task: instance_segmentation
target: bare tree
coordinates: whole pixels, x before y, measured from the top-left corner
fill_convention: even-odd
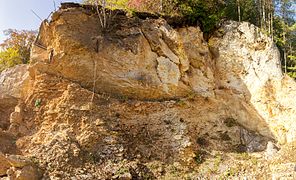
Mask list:
[[[95,5],[97,13],[99,17],[100,22],[100,26],[104,29],[108,28],[110,24],[110,21],[116,16],[116,12],[119,12],[117,11],[112,11],[114,8],[119,9],[121,9],[127,6],[128,0],[84,0],[83,2],[87,4],[90,4]]]
[[[240,0],[237,0],[237,3],[238,15],[239,22],[241,22],[241,13]]]
[[[107,26],[107,22],[106,7],[107,3],[106,0],[97,0],[95,1],[96,9],[96,10],[98,14],[100,22],[100,24],[102,28],[106,28]]]

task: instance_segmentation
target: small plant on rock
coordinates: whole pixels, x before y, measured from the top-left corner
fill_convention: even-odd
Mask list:
[[[35,105],[34,103],[35,107],[38,107],[38,109],[41,105],[42,100],[40,99],[36,99],[35,101]]]

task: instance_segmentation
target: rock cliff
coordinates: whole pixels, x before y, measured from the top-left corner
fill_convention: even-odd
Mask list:
[[[107,28],[101,28],[99,19],[92,7],[75,4],[64,4],[61,9],[54,13],[50,22],[44,21],[41,25],[38,37],[32,48],[30,67],[22,66],[2,72],[0,76],[0,134],[1,152],[8,155],[0,154],[0,178],[41,179],[182,179],[246,177],[252,179],[256,178],[285,177],[295,176],[293,163],[296,158],[288,159],[287,154],[293,151],[296,132],[295,118],[296,102],[293,97],[296,93],[295,81],[282,75],[279,53],[271,39],[250,23],[226,22],[206,42],[199,27],[176,27],[163,18],[131,16],[119,10],[109,22]]]

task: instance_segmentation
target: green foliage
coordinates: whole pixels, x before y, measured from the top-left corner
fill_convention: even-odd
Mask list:
[[[179,12],[189,20],[191,24],[197,24],[200,22],[205,33],[210,33],[212,30],[216,28],[220,20],[224,17],[225,13],[225,8],[223,4],[215,0],[205,0],[207,1],[201,0],[188,0],[184,1],[178,0],[176,2]]]
[[[293,3],[295,4],[295,0],[276,0],[276,6],[274,20],[273,24],[274,30],[274,39],[281,52],[283,69],[287,74],[293,78],[296,78],[296,69],[295,71],[296,63],[296,48],[295,50],[296,44],[296,22],[295,18],[296,16],[294,8]]]
[[[291,71],[287,73],[289,76],[295,79],[296,79],[296,71]]]
[[[41,105],[41,101],[42,103],[41,99],[36,99],[35,102],[35,107],[38,107],[38,109]]]
[[[254,0],[246,0],[244,1],[240,0],[241,20],[250,22],[258,26],[260,25],[260,22],[259,22],[257,17],[259,13],[258,10],[256,3]],[[227,0],[226,2],[224,12],[225,10],[225,18],[238,21],[239,19],[239,17],[237,7],[237,0]]]
[[[4,51],[1,51],[0,54],[0,72],[7,68],[8,68],[12,67],[17,64],[21,64],[21,62],[22,64],[21,57],[18,50],[13,48],[9,48]]]
[[[195,156],[194,159],[197,165],[198,164],[202,164],[205,160],[206,152],[202,150],[197,150],[199,151],[195,152]]]
[[[21,30],[21,31],[16,30],[12,29],[9,29],[4,31],[4,32],[8,37],[4,42],[0,44],[0,71],[2,71],[7,68],[12,67],[15,65],[20,64],[25,64],[29,62],[30,56],[30,49],[33,42],[35,38],[36,32],[34,31]]]
[[[129,0],[83,0],[83,3],[86,4],[96,4],[104,6],[111,9],[125,9],[127,6]]]
[[[239,173],[239,169],[236,167],[231,167],[227,169],[224,173],[224,177],[227,178],[232,177],[238,174]]]

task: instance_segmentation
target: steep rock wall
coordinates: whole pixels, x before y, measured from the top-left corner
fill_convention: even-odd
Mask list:
[[[33,51],[32,62],[37,62],[36,66],[43,66],[42,71],[48,72],[59,75],[76,82],[87,88],[92,89],[95,80],[95,91],[97,92],[142,99],[165,99],[183,97],[194,91],[206,96],[212,96],[214,85],[210,54],[202,33],[198,27],[194,27],[175,29],[169,26],[165,20],[161,19],[150,19],[142,20],[138,18],[129,18],[124,15],[118,15],[110,20],[109,28],[105,29],[101,29],[98,17],[81,8],[71,8],[64,10],[60,10],[53,15],[53,20],[49,23],[43,23],[40,30],[40,34],[37,43],[47,48],[46,50],[36,46],[33,47]]]
[[[7,129],[4,134],[0,129],[0,142],[4,136],[12,139],[7,149],[1,150],[7,153],[10,148],[16,147],[16,153],[34,159],[42,170],[44,178],[59,179],[69,179],[74,176],[78,179],[139,179],[147,177],[151,179],[205,178],[216,179],[231,166],[226,158],[219,159],[223,164],[218,174],[210,175],[198,169],[203,156],[213,156],[204,154],[203,150],[230,153],[232,160],[234,152],[250,152],[263,151],[266,147],[267,141],[277,140],[282,144],[293,141],[295,137],[294,129],[295,103],[292,99],[296,89],[294,80],[282,75],[280,68],[278,51],[270,39],[256,28],[248,23],[226,22],[207,43],[198,27],[187,27],[173,28],[163,19],[129,17],[121,13],[113,18],[107,31],[100,28],[99,20],[96,14],[89,9],[78,5],[70,5],[54,13],[51,22],[44,21],[41,26],[39,35],[32,49],[29,84],[19,89],[23,96],[18,96],[5,120]],[[0,168],[1,176],[14,176],[11,169],[17,173],[26,167],[17,168],[6,165]],[[242,173],[251,179],[262,178],[261,166],[255,164],[254,174]],[[5,164],[10,158],[1,156],[1,160]],[[16,84],[22,84],[22,78],[16,78]]]
[[[277,119],[274,114],[279,117],[294,114],[292,109],[285,115],[278,115],[283,113],[278,107],[290,106],[283,104],[279,105],[275,102],[269,102],[271,97],[284,90],[280,90],[283,77],[280,66],[279,53],[273,42],[256,27],[248,23],[226,22],[209,41],[209,45],[203,38],[203,34],[198,27],[172,28],[164,19],[140,19],[136,17],[129,18],[124,14],[120,14],[109,20],[109,28],[105,29],[101,28],[98,17],[90,11],[81,7],[62,9],[55,13],[50,23],[44,22],[40,29],[40,34],[32,51],[32,64],[31,73],[34,77],[34,70],[60,76],[78,83],[84,87],[99,93],[103,93],[122,98],[151,99],[158,100],[185,97],[195,94],[205,97],[225,99],[226,93],[232,93],[230,99],[222,100],[234,105],[230,109],[241,124],[268,137],[275,138],[281,142],[292,141],[294,132],[290,125],[286,128],[283,124],[290,120]],[[270,86],[278,86],[277,90],[271,92]]]
[[[278,140],[282,143],[294,141],[296,136],[294,121],[296,117],[296,102],[293,97],[295,94],[296,87],[295,81],[288,77],[283,76],[281,69],[280,55],[278,49],[270,38],[256,27],[248,23],[228,22],[222,26],[210,40],[209,44],[215,56],[216,68],[215,75],[217,79],[217,85],[222,88],[230,89],[234,94],[243,96],[247,102],[253,106],[259,116],[263,119],[274,136]],[[257,131],[264,133],[265,127],[257,127]],[[251,122],[253,119],[244,119]],[[248,122],[240,122],[243,124],[248,124]],[[261,126],[259,122],[257,126]]]
[[[24,98],[26,94],[26,89],[30,88],[29,87],[29,78],[28,65],[18,65],[14,67],[6,70],[5,70],[0,73],[0,128],[4,130],[8,128],[9,124],[9,120],[10,114],[14,111],[15,107],[18,103],[19,98]]]

